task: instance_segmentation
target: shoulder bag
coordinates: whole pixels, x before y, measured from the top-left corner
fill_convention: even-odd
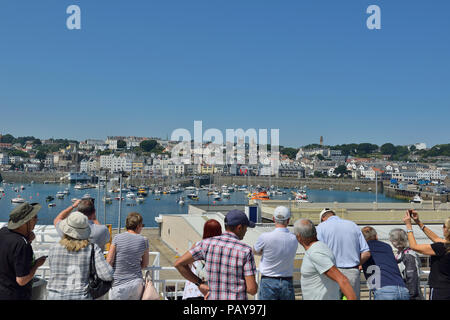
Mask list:
[[[91,254],[89,272],[89,277],[88,290],[93,299],[99,298],[107,293],[110,289],[112,285],[112,281],[105,281],[98,277],[96,270],[95,263],[95,256],[94,245],[95,244],[91,243]]]
[[[145,287],[142,296],[141,300],[160,300],[160,296],[156,290],[156,288],[154,286],[152,279],[150,275],[150,271],[148,269],[145,275]]]

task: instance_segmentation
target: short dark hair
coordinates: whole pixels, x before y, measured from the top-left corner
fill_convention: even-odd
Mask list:
[[[82,213],[88,217],[95,213],[95,207],[94,202],[90,199],[82,199],[78,205],[77,210]]]

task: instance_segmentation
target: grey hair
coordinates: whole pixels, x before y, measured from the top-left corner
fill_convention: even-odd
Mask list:
[[[289,219],[284,220],[274,219],[274,222],[277,224],[282,224],[287,226],[289,223]]]
[[[407,234],[403,229],[397,228],[396,229],[392,229],[389,234],[389,239],[393,246],[397,249],[407,248],[408,247],[408,243]]]
[[[312,221],[308,219],[303,218],[296,221],[295,220],[294,227],[294,233],[295,235],[299,235],[304,239],[308,239],[316,237],[317,235],[316,229]]]

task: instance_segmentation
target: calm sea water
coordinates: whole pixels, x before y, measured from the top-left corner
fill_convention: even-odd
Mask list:
[[[99,204],[97,199],[103,199],[105,188],[79,190],[73,189],[74,185],[62,184],[24,184],[25,189],[20,191],[21,184],[0,184],[5,192],[0,194],[0,222],[7,222],[9,218],[9,213],[17,204],[11,203],[11,199],[19,196],[30,202],[38,202],[43,206],[38,215],[38,224],[45,225],[51,225],[58,213],[72,204],[71,199],[80,198],[87,194],[96,199],[97,219],[102,223],[112,224],[114,229],[118,225],[119,207],[119,201],[113,199],[111,204],[106,204],[106,208],[101,200]],[[135,211],[143,215],[145,227],[158,227],[155,218],[160,214],[187,214],[189,203],[196,204],[215,204],[212,197],[208,197],[206,191],[199,191],[199,201],[190,200],[185,196],[193,191],[186,190],[181,193],[162,195],[149,194],[143,203],[137,203],[133,200],[128,200],[125,196],[126,192],[122,193],[123,198],[121,212],[121,226],[125,226],[125,220],[128,213]],[[321,190],[307,189],[307,194],[310,201],[315,202],[375,202],[375,193],[369,192],[355,192],[328,190]],[[247,193],[235,191],[231,193],[231,198],[216,202],[216,204],[243,204],[248,203]],[[288,200],[291,196],[291,189],[285,189],[287,194],[271,196],[271,199]],[[403,202],[396,199],[386,197],[382,194],[378,194],[378,202]],[[55,195],[58,191],[62,191],[69,187],[70,194],[63,199],[57,199]],[[49,208],[45,199],[50,195],[56,198],[51,202],[57,205]],[[181,196],[185,198],[185,206],[180,206],[176,200]],[[114,193],[108,196],[113,198],[119,194]],[[19,188],[19,192],[15,192],[14,188]]]

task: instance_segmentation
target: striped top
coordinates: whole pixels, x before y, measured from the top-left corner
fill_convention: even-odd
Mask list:
[[[142,256],[149,247],[148,239],[141,235],[125,232],[115,236],[111,244],[116,246],[116,251],[115,258],[113,267],[114,271],[114,277],[113,286],[117,286],[139,278],[143,278],[141,267]]]

